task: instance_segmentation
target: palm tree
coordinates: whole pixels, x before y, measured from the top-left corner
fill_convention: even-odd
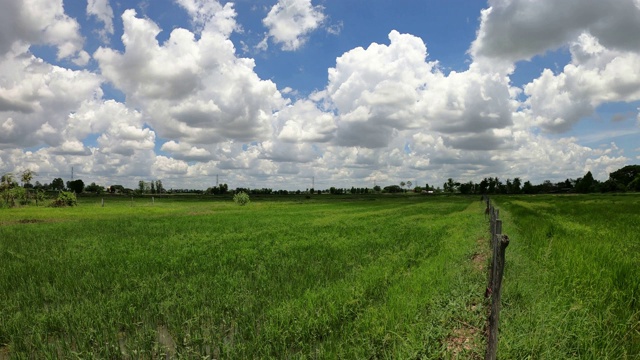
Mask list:
[[[28,169],[21,174],[21,180],[24,188],[25,186],[26,185],[31,183],[29,182],[33,179],[34,175],[38,175],[36,173]]]
[[[9,189],[14,186],[15,182],[14,178],[12,173],[5,173],[0,179],[0,192],[3,192],[5,196],[5,204],[9,205],[9,199],[11,195]]]

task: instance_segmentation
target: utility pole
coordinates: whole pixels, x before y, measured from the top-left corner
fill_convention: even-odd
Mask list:
[[[312,180],[312,189],[315,189],[315,178],[313,175]]]
[[[71,170],[71,181],[75,180],[74,179],[74,169],[72,165]]]

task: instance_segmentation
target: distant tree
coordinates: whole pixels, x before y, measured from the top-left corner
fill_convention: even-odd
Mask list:
[[[507,179],[506,181],[505,190],[507,191],[504,191],[508,194],[512,193],[513,189],[513,185],[511,179]]]
[[[396,193],[403,192],[403,190],[400,186],[396,185],[392,185],[384,187],[383,191],[389,193]]]
[[[461,194],[471,194],[473,191],[474,185],[472,181],[470,181],[466,183],[460,184],[458,188]]]
[[[165,192],[163,185],[161,180],[157,180],[156,179],[155,184],[156,193],[161,194]]]
[[[21,175],[21,181],[24,188],[29,187],[26,185],[30,185],[31,180],[33,179],[34,175],[38,175],[36,173],[32,171],[27,169],[28,170],[23,171]]]
[[[55,178],[51,183],[51,189],[60,191],[64,190],[64,181],[60,178]]]
[[[138,190],[140,194],[141,192],[141,194],[145,192],[145,182],[142,180],[140,180],[138,184]]]
[[[521,179],[518,177],[517,177],[513,179],[512,188],[512,192],[518,194],[521,192]]]
[[[634,180],[630,182],[627,186],[627,189],[630,191],[640,191],[640,174],[636,176]]]
[[[17,186],[12,173],[7,173],[1,176],[0,183],[0,192],[4,201],[6,206],[12,206],[16,203],[14,201],[13,192],[10,190],[16,186]]]
[[[78,180],[68,181],[67,183],[67,187],[71,192],[76,193],[82,193],[84,190],[84,182],[80,179],[76,179]]]
[[[92,182],[89,186],[88,184],[85,188],[85,191],[91,193],[100,194],[104,192],[104,187],[100,185],[98,185],[94,182]]]
[[[640,175],[640,165],[629,165],[624,167],[609,174],[609,178],[614,180],[620,183],[626,187]]]
[[[596,180],[593,177],[592,172],[588,171],[583,178],[578,179],[578,180],[575,187],[576,191],[580,193],[590,193],[595,191],[595,188],[597,184]]]
[[[411,181],[407,181],[406,184],[407,188],[410,189],[412,188],[412,183]]]
[[[109,188],[109,189],[111,193],[117,193],[115,192],[121,193],[125,193],[126,191],[126,189],[121,185],[117,184],[115,185],[111,185]]]
[[[488,179],[485,177],[479,184],[479,192],[482,194],[487,194],[488,191],[489,183]]]
[[[406,184],[404,181],[401,181],[400,184],[400,186],[404,192],[404,186],[405,188]]]
[[[534,192],[534,187],[530,181],[525,181],[524,185],[523,186],[523,193],[528,194],[533,194]]]
[[[376,192],[380,192],[382,190],[380,186],[379,185],[375,185],[373,188],[374,191]]]
[[[600,186],[600,191],[604,193],[605,192],[625,192],[627,188],[628,187],[612,178],[609,178],[607,181],[603,182]]]
[[[155,183],[156,182],[152,181],[150,183],[150,190],[151,194],[155,194],[156,192]]]
[[[454,193],[456,190],[456,183],[452,178],[448,178],[446,183],[443,184],[443,187],[445,192]]]

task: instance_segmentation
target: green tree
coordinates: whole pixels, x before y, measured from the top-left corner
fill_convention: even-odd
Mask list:
[[[161,194],[164,192],[164,187],[163,189],[162,181],[157,179],[155,183],[156,193]]]
[[[100,185],[98,185],[94,182],[90,183],[92,184],[86,186],[85,189],[86,192],[100,194],[104,192],[104,187]]]
[[[14,206],[15,204],[14,192],[11,190],[18,185],[16,183],[12,173],[7,173],[1,176],[0,183],[0,192],[2,196],[5,201],[5,206]]]
[[[512,192],[518,194],[521,192],[521,179],[518,177],[517,177],[513,179],[512,188]]]
[[[593,177],[592,172],[588,171],[583,178],[578,179],[578,180],[575,187],[576,191],[580,193],[590,193],[595,191],[595,188],[597,184],[596,180]]]
[[[616,181],[620,183],[626,187],[640,174],[640,165],[628,165],[609,174],[609,178]]]
[[[34,175],[38,175],[36,173],[28,169],[24,171],[23,171],[21,175],[21,181],[23,185],[23,187],[27,187],[28,184],[29,186],[32,179],[33,179]]]
[[[77,180],[67,182],[67,187],[71,192],[76,193],[82,193],[84,190],[84,183],[81,179],[77,179]]]
[[[408,189],[412,189],[412,183],[411,181],[407,181],[406,184],[406,185]]]
[[[534,187],[530,181],[525,181],[524,185],[523,186],[523,193],[528,194],[532,194],[535,192]]]
[[[452,178],[448,178],[446,183],[443,184],[443,187],[445,192],[454,193],[456,190],[456,183]]]
[[[58,191],[64,190],[64,181],[60,178],[55,178],[51,183],[51,189],[54,190],[60,190]]]
[[[632,181],[627,185],[627,189],[631,191],[640,191],[640,174],[638,174],[633,181]]]

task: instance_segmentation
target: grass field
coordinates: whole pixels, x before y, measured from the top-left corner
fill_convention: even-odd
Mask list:
[[[498,355],[502,359],[640,359],[640,196],[636,195],[611,195],[498,197],[494,199],[501,211],[501,216],[504,220],[504,232],[510,236],[511,243],[507,249]]]
[[[484,351],[482,332],[485,316],[481,303],[487,275],[471,260],[484,243],[477,241],[487,235],[482,205],[476,198],[451,197],[391,196],[353,198],[325,195],[281,201],[255,201],[241,208],[226,198],[223,202],[197,198],[157,199],[152,206],[149,198],[107,199],[103,208],[98,198],[81,199],[78,208],[31,208],[0,209],[0,358],[160,358],[169,357],[230,358],[445,358],[458,355],[462,358],[481,358]],[[505,297],[516,305],[517,291],[511,289]],[[507,314],[506,323],[515,321]]]

